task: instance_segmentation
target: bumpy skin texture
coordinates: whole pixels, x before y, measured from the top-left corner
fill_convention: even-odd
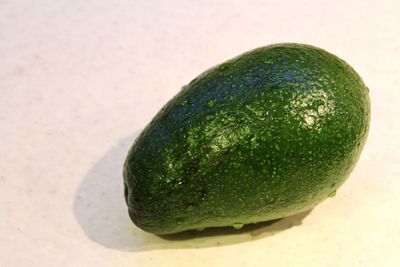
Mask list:
[[[358,159],[367,135],[370,112],[368,89],[355,71],[341,59],[321,49],[307,45],[295,44],[278,44],[255,49],[208,70],[192,81],[164,106],[136,140],[129,153],[124,166],[125,195],[131,219],[138,227],[156,234],[168,234],[180,232],[185,230],[253,223],[281,218],[310,209],[335,192],[348,176]]]

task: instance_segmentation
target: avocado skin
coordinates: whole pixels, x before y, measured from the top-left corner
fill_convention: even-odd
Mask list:
[[[367,88],[358,74],[344,61],[326,51],[309,45],[297,44],[276,44],[255,49],[208,70],[183,87],[181,91],[163,107],[138,137],[129,151],[123,170],[126,201],[128,205],[130,218],[140,229],[160,235],[170,234],[192,229],[199,229],[261,222],[286,217],[312,208],[335,192],[347,178],[359,157],[367,136],[370,117],[370,105]]]

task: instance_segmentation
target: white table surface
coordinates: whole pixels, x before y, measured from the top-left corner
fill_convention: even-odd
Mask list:
[[[165,1],[41,0],[35,1],[1,0],[0,5],[0,267],[39,266],[208,266],[400,266],[400,99],[400,1],[232,1]],[[328,199],[309,213],[285,219],[275,224],[236,232],[229,230],[210,232],[192,238],[168,240],[141,231],[130,222],[123,198],[121,170],[126,153],[134,138],[164,104],[185,84],[204,70],[252,48],[276,42],[303,42],[325,48],[346,60],[359,72],[369,87],[372,106],[372,121],[369,138],[361,158],[351,176],[334,198]]]

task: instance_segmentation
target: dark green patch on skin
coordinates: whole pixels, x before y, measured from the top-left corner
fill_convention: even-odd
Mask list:
[[[129,153],[124,166],[125,195],[131,219],[138,227],[156,234],[170,234],[192,229],[246,224],[286,217],[312,208],[337,190],[349,175],[359,156],[366,139],[370,114],[368,90],[357,73],[344,61],[321,49],[307,45],[295,44],[278,44],[252,50],[205,72],[191,82],[164,106],[136,140]]]

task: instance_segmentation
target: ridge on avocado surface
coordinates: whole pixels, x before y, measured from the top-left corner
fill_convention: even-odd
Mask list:
[[[156,234],[170,234],[192,229],[201,229],[209,227],[231,226],[238,228],[244,224],[273,220],[309,210],[329,196],[333,195],[349,175],[359,157],[367,136],[370,116],[370,106],[367,88],[360,77],[346,62],[324,50],[309,45],[297,44],[276,44],[252,50],[204,72],[187,85],[161,109],[136,140],[129,152],[123,170],[125,193],[131,219],[138,227]]]

